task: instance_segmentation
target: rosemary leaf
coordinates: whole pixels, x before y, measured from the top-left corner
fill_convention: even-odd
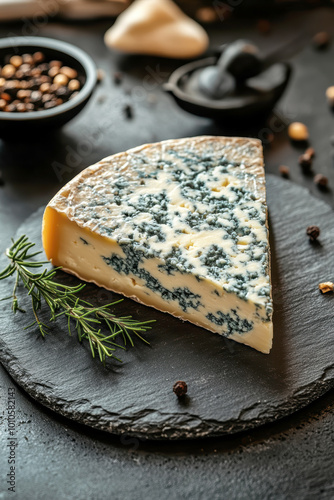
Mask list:
[[[134,347],[133,335],[148,344],[139,332],[144,332],[150,329],[150,325],[154,320],[138,322],[130,316],[117,317],[110,309],[119,303],[121,299],[106,305],[96,306],[82,299],[78,295],[85,287],[84,283],[74,286],[70,286],[54,281],[55,276],[60,267],[50,270],[44,269],[39,272],[33,272],[29,269],[39,269],[49,262],[30,260],[43,252],[28,253],[36,245],[28,240],[27,236],[23,235],[16,241],[12,240],[12,246],[5,251],[10,263],[0,274],[0,280],[8,279],[15,274],[15,284],[11,295],[0,300],[12,299],[12,312],[25,312],[19,305],[16,293],[21,283],[31,298],[32,311],[35,317],[35,321],[24,329],[37,325],[43,337],[50,332],[50,325],[46,324],[39,319],[38,312],[42,309],[42,302],[47,306],[50,312],[50,323],[54,322],[61,316],[65,316],[67,320],[68,335],[72,335],[72,325],[74,324],[79,342],[88,341],[93,358],[98,354],[100,360],[104,365],[107,357],[111,357],[121,362],[119,358],[114,355],[116,348],[124,349],[127,341]],[[123,337],[124,347],[114,341],[119,336]],[[108,330],[108,334],[103,334],[103,327]]]

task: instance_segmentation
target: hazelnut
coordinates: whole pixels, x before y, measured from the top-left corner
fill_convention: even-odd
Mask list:
[[[288,134],[290,139],[294,141],[307,141],[309,137],[309,134],[308,129],[305,124],[304,124],[300,122],[294,122],[289,125],[288,130]]]

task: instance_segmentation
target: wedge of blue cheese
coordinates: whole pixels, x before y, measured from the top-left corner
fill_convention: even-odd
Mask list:
[[[107,158],[86,169],[61,189],[46,207],[43,223],[43,242],[47,257],[55,265],[83,279],[131,298],[266,353],[270,351],[273,337],[271,289],[266,197],[262,149],[260,141],[253,139],[203,136],[145,145]]]

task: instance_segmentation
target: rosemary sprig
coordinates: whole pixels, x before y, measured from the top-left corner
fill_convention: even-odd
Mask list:
[[[31,260],[42,252],[36,252],[30,253],[35,244],[30,242],[27,236],[23,235],[16,241],[12,240],[12,246],[5,251],[10,263],[0,274],[0,281],[15,275],[15,281],[13,291],[11,295],[0,300],[12,299],[12,309],[14,313],[18,311],[25,312],[19,305],[17,294],[18,287],[20,283],[27,289],[31,298],[32,308],[35,319],[27,328],[37,324],[43,337],[48,333],[49,326],[41,321],[38,315],[44,301],[51,312],[50,322],[54,322],[61,316],[66,316],[69,336],[72,332],[72,324],[76,329],[79,341],[88,340],[93,358],[97,354],[104,365],[107,357],[112,357],[120,361],[113,353],[118,348],[124,349],[128,341],[134,347],[132,334],[148,344],[141,334],[151,328],[149,324],[155,320],[140,322],[135,320],[130,316],[118,317],[109,309],[124,299],[102,306],[96,306],[82,299],[78,295],[86,285],[82,283],[76,286],[69,286],[56,282],[54,278],[60,267],[47,271],[47,269],[37,272],[30,270],[43,267],[48,261],[37,261]],[[118,344],[115,340],[120,334],[123,338],[124,345]],[[107,335],[103,331],[103,327],[108,330]]]

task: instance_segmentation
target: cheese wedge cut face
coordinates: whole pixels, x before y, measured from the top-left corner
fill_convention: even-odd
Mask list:
[[[114,291],[136,300],[266,353],[270,351],[273,333],[269,251],[265,183],[261,142],[253,139],[214,137],[203,137],[173,140],[143,146],[109,157],[86,169],[61,189],[46,207],[43,222],[43,244],[48,259],[55,265],[85,280]]]

